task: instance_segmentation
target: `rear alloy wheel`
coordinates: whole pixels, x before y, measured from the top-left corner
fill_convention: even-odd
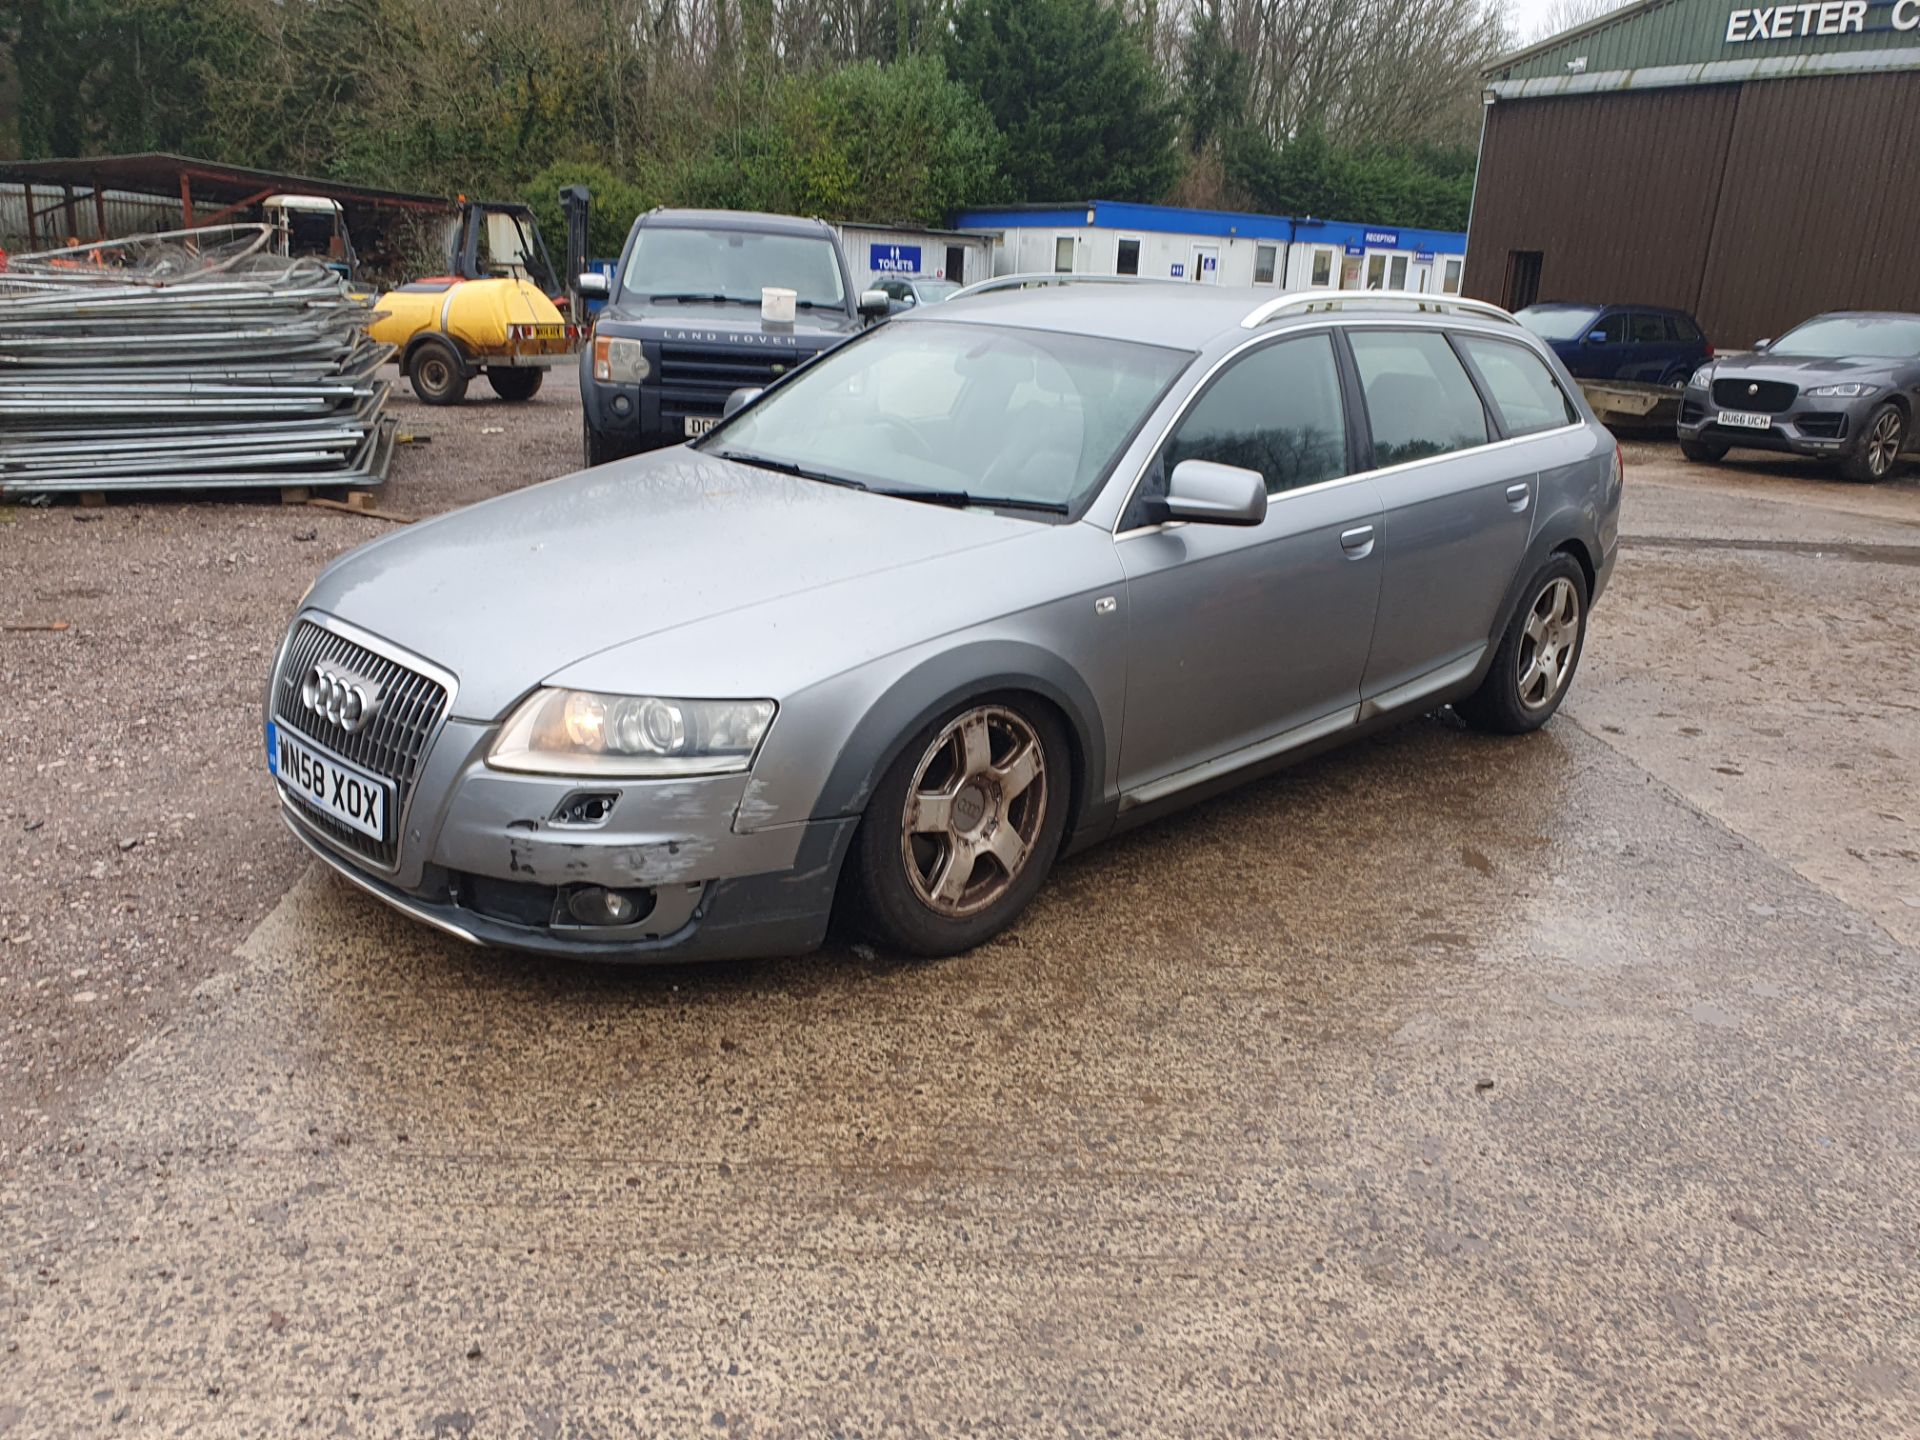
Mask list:
[[[421,342],[410,356],[407,368],[409,380],[416,396],[423,404],[441,406],[459,404],[465,397],[469,381],[463,362],[451,344],[439,338],[431,338]]]
[[[1539,728],[1554,714],[1567,691],[1583,648],[1587,594],[1585,575],[1571,555],[1556,554],[1535,576],[1523,593],[1528,597],[1511,621],[1479,690],[1454,708],[1474,728],[1516,735]]]
[[[1689,461],[1699,463],[1716,463],[1725,458],[1728,450],[1727,446],[1682,439],[1680,443],[1681,454]]]
[[[1869,415],[1856,451],[1841,464],[1841,471],[1849,479],[1870,483],[1887,479],[1897,471],[1906,437],[1906,417],[1899,407],[1891,402],[1883,402]]]
[[[541,388],[545,371],[538,367],[489,367],[486,373],[489,385],[502,400],[513,402],[529,401]]]
[[[856,844],[856,872],[866,921],[878,939],[922,957],[949,955],[974,947],[1001,929],[1023,910],[1049,871],[1063,835],[1070,789],[1065,736],[1051,712],[1023,696],[972,703],[917,735],[891,767],[867,808]]]

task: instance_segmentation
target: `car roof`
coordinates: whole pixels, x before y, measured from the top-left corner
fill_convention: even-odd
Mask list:
[[[1920,321],[1920,313],[1892,311],[1858,310],[1842,310],[1822,312],[1798,323],[1802,325],[1818,319],[1860,319]]]
[[[919,323],[955,321],[1057,331],[1199,351],[1227,337],[1252,338],[1242,323],[1258,308],[1285,296],[1311,302],[1316,292],[1208,285],[1176,280],[1048,285],[959,295],[941,306],[936,314],[897,317]],[[1379,310],[1366,309],[1364,300],[1345,296],[1336,318],[1346,323],[1385,320],[1425,326],[1439,322],[1532,341],[1533,336],[1518,324],[1459,311],[1438,313],[1407,308],[1406,302],[1424,297],[1385,293]],[[1259,331],[1328,323],[1329,310],[1279,312],[1259,325]]]
[[[661,208],[643,213],[635,223],[648,226],[734,230],[814,236],[831,233],[830,228],[820,219],[751,211]]]

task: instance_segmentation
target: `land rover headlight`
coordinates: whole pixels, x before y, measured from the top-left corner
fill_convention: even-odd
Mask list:
[[[637,384],[648,378],[651,368],[640,340],[597,335],[593,338],[593,374],[596,381],[624,384]]]
[[[698,700],[616,695],[552,688],[536,691],[511,714],[488,757],[488,764],[500,769],[546,774],[657,777],[727,774],[747,771],[777,709],[772,700]]]
[[[1856,382],[1844,382],[1812,388],[1807,392],[1810,396],[1822,398],[1859,398],[1874,393],[1879,387],[1875,385]]]

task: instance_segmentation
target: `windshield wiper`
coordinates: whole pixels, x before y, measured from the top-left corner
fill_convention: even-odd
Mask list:
[[[689,303],[723,303],[744,304],[756,302],[719,293],[672,293],[650,295],[648,299],[658,302]]]
[[[1021,510],[1063,515],[1070,513],[1070,507],[1066,502],[1007,496],[980,495],[962,490],[926,489],[911,487],[894,487],[882,489],[865,487],[882,496],[953,506]]]
[[[710,452],[719,458],[796,477],[863,491],[870,488],[862,482],[850,478],[808,469],[793,462],[740,450],[718,449]]]

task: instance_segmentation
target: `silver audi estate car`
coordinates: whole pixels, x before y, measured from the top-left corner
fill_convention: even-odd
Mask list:
[[[1450,297],[1326,292],[1290,295],[1152,283],[996,288],[879,325],[750,397],[703,440],[554,480],[390,535],[339,559],[316,580],[278,651],[266,703],[266,753],[288,826],[339,873],[406,914],[467,940],[563,956],[627,960],[784,955],[818,946],[837,907],[888,947],[925,956],[965,951],[1015,919],[1061,854],[1381,725],[1450,704],[1473,726],[1511,734],[1539,727],[1563,701],[1615,556],[1622,473],[1618,449],[1544,345],[1496,308]]]

